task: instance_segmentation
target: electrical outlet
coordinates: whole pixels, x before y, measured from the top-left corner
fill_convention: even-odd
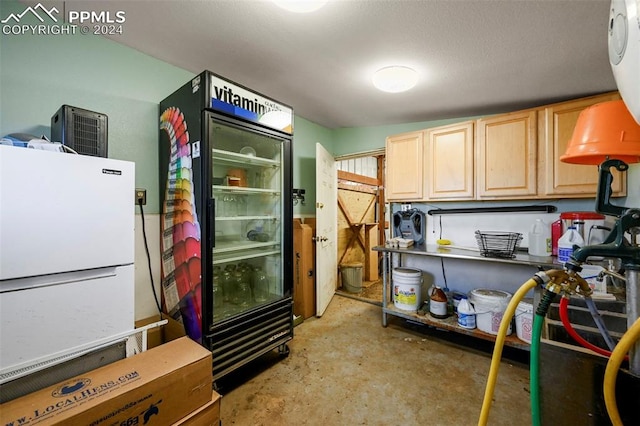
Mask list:
[[[411,204],[402,204],[401,207],[401,211],[407,211],[411,209]]]
[[[136,188],[135,193],[135,204],[137,205],[139,204],[146,205],[146,189],[144,189]]]

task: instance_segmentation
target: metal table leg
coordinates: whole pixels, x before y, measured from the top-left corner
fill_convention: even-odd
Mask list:
[[[387,315],[386,311],[388,300],[387,286],[389,285],[388,278],[389,280],[388,273],[390,265],[390,254],[387,252],[383,252],[383,275],[382,298],[382,326],[385,327],[387,326]]]

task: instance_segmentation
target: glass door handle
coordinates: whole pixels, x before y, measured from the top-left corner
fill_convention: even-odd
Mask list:
[[[208,203],[208,221],[209,233],[208,231],[209,240],[208,242],[210,247],[215,247],[215,198],[211,198]]]

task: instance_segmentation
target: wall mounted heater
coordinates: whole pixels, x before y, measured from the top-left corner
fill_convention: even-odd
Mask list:
[[[80,154],[107,158],[107,115],[80,108],[67,105],[62,105],[58,111],[51,118],[51,138],[52,142],[60,142],[64,145],[72,149]]]

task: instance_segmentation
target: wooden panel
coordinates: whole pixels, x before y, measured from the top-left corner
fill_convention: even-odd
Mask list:
[[[373,281],[377,280],[379,276],[378,265],[378,252],[377,252],[370,249],[378,245],[378,224],[365,225],[365,247],[367,248],[367,252],[365,256],[364,273],[364,279],[367,281]]]
[[[432,200],[468,200],[473,199],[475,194],[474,183],[474,126],[472,121],[458,124],[430,129],[427,132],[424,164],[426,168],[425,173],[427,177],[427,199]]]
[[[537,195],[537,190],[537,144],[536,135],[537,131],[536,110],[502,115],[485,119],[478,120],[476,141],[477,145],[478,170],[477,177],[477,193],[479,199],[502,198],[513,198]]]
[[[423,190],[424,186],[423,177],[423,149],[424,131],[412,132],[388,137],[386,141],[386,178],[385,183],[388,200],[421,200],[423,197]]]
[[[338,171],[338,179],[347,180],[353,182],[360,183],[373,186],[377,186],[381,184],[378,179],[374,177],[370,177],[352,173],[344,171]]]
[[[365,234],[364,223],[375,223],[375,194],[363,193],[348,190],[338,189],[338,195],[340,202],[340,207],[338,210],[338,257],[339,263],[345,263],[358,262],[365,263]]]
[[[368,280],[378,280],[378,253],[370,249],[378,244],[378,225],[375,221],[377,193],[363,192],[358,192],[351,189],[345,189],[339,188],[338,195],[339,212],[338,217],[338,264],[357,262],[363,264],[363,279]]]
[[[314,266],[315,262],[313,237],[314,232],[311,226],[301,223],[301,219],[294,219],[293,225],[294,255],[294,287],[293,291],[294,303],[294,314],[301,316],[305,319],[315,315],[315,271]]]

